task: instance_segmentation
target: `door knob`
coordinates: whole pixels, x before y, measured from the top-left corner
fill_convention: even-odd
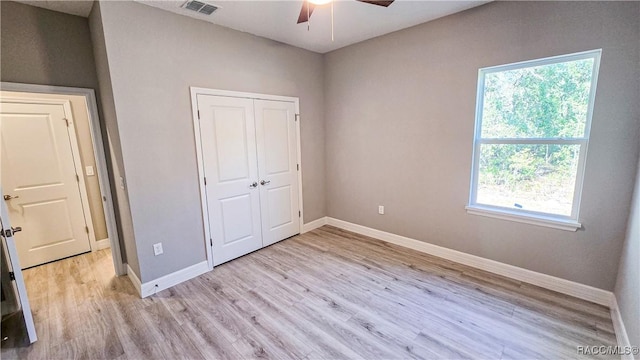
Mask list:
[[[3,196],[4,200],[9,200],[19,198],[19,196],[5,195]]]
[[[267,181],[263,180],[259,183],[264,186],[265,185],[269,184],[270,182],[271,181]]]
[[[6,238],[13,237],[14,234],[22,231],[22,228],[20,227],[11,227],[11,229],[5,229],[7,230],[1,229],[0,231],[0,235]]]
[[[255,188],[259,185],[258,184],[257,182],[253,182],[253,183],[249,185],[249,188]]]

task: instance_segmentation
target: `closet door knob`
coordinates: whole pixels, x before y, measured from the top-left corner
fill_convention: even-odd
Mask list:
[[[249,188],[255,188],[259,185],[258,184],[257,182],[253,182],[253,183],[249,185]]]
[[[264,186],[265,185],[269,184],[270,182],[271,181],[267,181],[263,180],[259,183]]]

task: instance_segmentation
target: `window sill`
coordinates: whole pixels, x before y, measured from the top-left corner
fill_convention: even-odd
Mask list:
[[[557,219],[557,218],[518,213],[506,210],[502,210],[476,205],[465,207],[468,214],[477,215],[500,219],[523,223],[533,225],[541,226],[568,231],[575,231],[582,227],[581,223],[571,220]]]

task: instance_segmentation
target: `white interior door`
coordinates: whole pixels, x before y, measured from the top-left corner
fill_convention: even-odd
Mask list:
[[[1,167],[1,178],[4,191],[3,195],[12,224],[23,228],[22,232],[16,235],[16,244],[21,265],[25,268],[56,260],[89,251],[90,247],[80,193],[79,180],[76,169],[80,167],[78,154],[73,154],[71,141],[75,141],[68,124],[65,106],[60,104],[32,104],[3,102],[0,109]]]
[[[293,102],[258,100],[254,100],[256,125],[256,131],[259,177],[262,224],[263,246],[267,246],[281,240],[299,234],[299,206],[297,150],[295,115],[295,106]]]
[[[249,99],[203,95],[198,95],[197,99],[200,122],[201,137],[206,183],[206,196],[210,230],[213,244],[213,262],[215,266],[258,249],[262,247],[260,215],[260,192],[258,188],[258,176],[253,101]]]
[[[2,202],[0,205],[0,219],[2,248],[9,263],[7,264],[9,269],[14,275],[15,289],[24,320],[24,325],[26,329],[29,342],[32,343],[37,340],[37,336],[30,306],[18,256],[14,237],[13,229],[10,222],[6,205]],[[0,186],[0,191],[3,189]]]

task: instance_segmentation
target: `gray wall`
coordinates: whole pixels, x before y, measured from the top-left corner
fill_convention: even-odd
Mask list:
[[[97,89],[97,79],[88,22],[86,18],[47,10],[10,1],[0,1],[1,10],[0,28],[1,42],[0,47],[2,52],[0,75],[2,81],[90,88]]]
[[[138,260],[137,251],[127,193],[120,185],[120,177],[124,178],[124,167],[117,121],[108,59],[105,42],[105,36],[101,17],[100,4],[96,1],[89,16],[89,23],[96,66],[96,70],[99,81],[99,95],[102,106],[102,120],[107,136],[104,142],[108,149],[108,154],[105,154],[110,161],[112,194],[114,198],[120,235],[121,249],[123,253],[123,262],[127,263],[129,267],[140,279],[140,265]]]
[[[97,89],[97,79],[87,18],[60,13],[9,1],[1,1],[0,38],[1,49],[0,66],[0,79],[4,82],[8,82],[79,87]],[[85,176],[85,181],[96,240],[108,238],[100,191],[98,176]],[[89,125],[86,112],[78,111],[77,99],[71,99],[71,105],[75,116],[80,154],[83,166],[93,165],[95,169],[95,162]]]
[[[115,114],[122,152],[123,170],[125,175],[142,282],[146,282],[205,260],[205,245],[198,182],[189,87],[193,86],[299,97],[302,117],[301,132],[305,221],[309,222],[325,215],[324,164],[323,64],[321,55],[132,2],[102,2],[99,7],[112,88]],[[162,241],[165,254],[153,256],[152,244]]]
[[[640,2],[495,2],[483,6],[338,50],[325,55],[325,70],[327,206],[329,216],[608,290],[613,290],[625,231],[638,156],[640,52]],[[580,216],[584,229],[571,232],[470,215],[465,212],[469,191],[478,68],[587,50],[603,49]],[[386,215],[377,215],[377,205],[386,205]]]
[[[615,289],[615,294],[631,345],[640,346],[640,165],[639,163],[632,206],[627,231],[626,240],[623,249]]]

